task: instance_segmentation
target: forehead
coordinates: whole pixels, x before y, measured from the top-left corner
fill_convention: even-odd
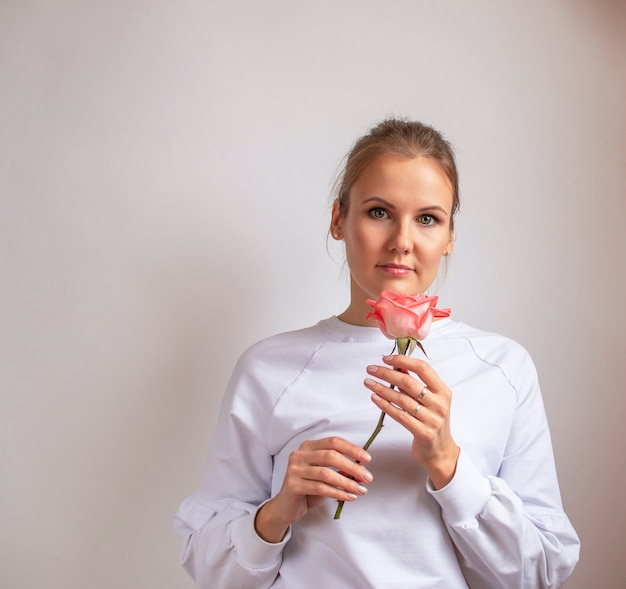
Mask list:
[[[424,197],[428,196],[449,202],[448,211],[452,204],[453,187],[451,182],[443,168],[438,161],[427,157],[404,158],[386,155],[377,157],[365,166],[350,189],[350,196],[382,196]]]

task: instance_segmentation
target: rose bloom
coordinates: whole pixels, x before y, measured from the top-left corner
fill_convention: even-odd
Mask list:
[[[430,330],[433,318],[446,317],[451,313],[451,309],[437,309],[436,305],[438,300],[438,296],[429,296],[421,294],[410,295],[398,294],[392,291],[384,290],[377,301],[371,300],[366,301],[374,310],[367,315],[367,319],[374,319],[383,333],[390,339],[410,337],[416,340],[422,340],[426,338]]]

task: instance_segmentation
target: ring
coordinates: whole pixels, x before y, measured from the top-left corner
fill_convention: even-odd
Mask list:
[[[428,389],[427,385],[424,385],[424,387],[417,399],[418,402],[422,400],[425,395],[428,391]]]
[[[414,417],[415,417],[417,413],[420,409],[423,406],[418,402],[417,401],[415,409],[411,412],[411,416]]]

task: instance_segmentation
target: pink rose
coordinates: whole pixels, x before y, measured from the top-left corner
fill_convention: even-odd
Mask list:
[[[446,317],[451,313],[451,309],[435,309],[439,297],[420,294],[412,295],[404,295],[385,290],[381,293],[378,301],[370,300],[366,301],[374,310],[367,315],[368,319],[374,319],[383,333],[390,339],[405,338],[411,338],[417,340],[423,340],[428,336],[433,318]]]
[[[381,292],[378,301],[366,300],[373,309],[365,318],[374,319],[385,336],[396,341],[392,353],[397,349],[399,354],[410,355],[416,345],[426,354],[425,350],[419,341],[425,339],[429,333],[433,318],[446,317],[451,313],[451,309],[436,309],[435,306],[438,300],[438,296],[414,295],[403,295],[387,290]],[[377,426],[362,449],[367,450],[382,429],[386,412],[382,411]],[[340,500],[333,519],[339,519],[345,502]]]

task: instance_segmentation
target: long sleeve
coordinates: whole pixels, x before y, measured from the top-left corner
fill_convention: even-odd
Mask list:
[[[284,547],[291,537],[291,529],[280,543],[270,544],[259,537],[254,527],[254,520],[258,510],[271,496],[274,477],[274,455],[284,442],[274,442],[275,448],[270,448],[271,423],[275,404],[287,386],[299,376],[316,349],[316,344],[280,340],[281,345],[273,345],[273,339],[260,342],[243,354],[234,370],[226,390],[209,456],[205,478],[198,490],[184,501],[175,515],[175,527],[181,541],[181,563],[201,589],[261,589],[273,586],[281,566]]]
[[[281,563],[283,546],[288,538],[279,544],[267,544],[255,533],[254,520],[258,507],[270,497],[272,473],[272,458],[259,434],[263,429],[259,424],[267,421],[271,409],[265,396],[256,388],[252,378],[239,366],[233,374],[225,395],[209,457],[206,476],[200,488],[183,502],[175,516],[175,526],[181,541],[181,563],[202,589],[263,588],[270,587],[277,576]]]
[[[535,370],[525,351],[515,368],[503,366],[510,371],[504,374],[515,391],[516,403],[511,427],[497,476],[486,476],[480,472],[470,456],[462,450],[453,480],[441,490],[428,489],[441,507],[443,521],[459,554],[459,561],[468,584],[474,589],[519,588],[545,588],[560,587],[570,575],[578,559],[579,549],[578,537],[562,509],[549,432]]]
[[[526,351],[510,340],[444,319],[434,324],[425,345],[430,363],[452,391],[451,435],[462,449],[454,478],[446,487],[433,491],[422,468],[412,458],[410,433],[390,418],[370,451],[374,459],[367,465],[374,478],[366,495],[347,505],[340,520],[334,520],[335,501],[323,501],[292,526],[281,544],[266,544],[254,530],[254,518],[260,506],[279,492],[293,451],[305,441],[339,436],[360,445],[370,436],[379,414],[363,384],[365,367],[389,352],[389,340],[376,328],[350,326],[333,317],[310,328],[272,337],[250,348],[238,362],[225,393],[201,488],[183,502],[174,519],[181,543],[181,562],[201,589],[311,589],[323,586],[351,589],[502,589],[559,587],[570,574],[578,557],[578,539],[562,508],[545,413],[534,367]]]
[[[237,587],[244,589],[248,587],[261,589],[271,587],[277,576],[282,560],[282,550],[289,538],[289,533],[280,544],[268,544],[257,535],[254,526],[254,518],[258,507],[244,503],[232,503],[223,509],[203,503],[203,499],[196,494],[185,500],[175,516],[175,526],[182,543],[181,563],[196,582],[201,589],[213,589]]]

